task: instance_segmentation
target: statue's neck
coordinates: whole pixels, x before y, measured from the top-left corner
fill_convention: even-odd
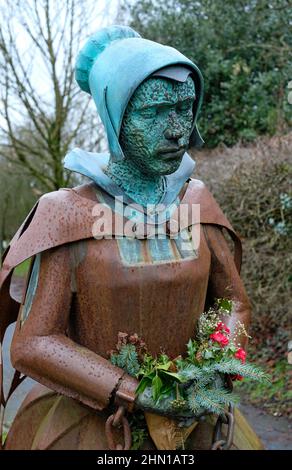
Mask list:
[[[144,206],[148,204],[157,204],[161,200],[164,190],[164,180],[163,176],[146,174],[140,171],[130,160],[124,159],[123,161],[117,162],[110,160],[107,168],[105,172],[116,184],[124,190],[126,194],[136,202]]]

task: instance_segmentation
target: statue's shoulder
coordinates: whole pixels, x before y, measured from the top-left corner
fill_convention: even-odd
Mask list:
[[[206,185],[202,180],[196,179],[191,178],[188,182],[187,188],[184,197],[184,202],[195,204],[197,203],[202,205],[202,209],[204,209],[210,205],[215,207],[219,207],[218,204]]]
[[[82,239],[83,231],[78,232],[79,225],[87,226],[88,220],[92,225],[92,208],[97,202],[94,183],[87,183],[71,188],[60,188],[59,190],[47,193],[42,195],[29,215],[28,220],[24,222],[21,237],[27,231],[37,228],[44,237],[47,232],[56,236],[50,238],[55,239],[57,245],[60,240],[64,240],[68,236],[68,243],[80,235]]]
[[[86,200],[96,202],[95,183],[91,182],[90,183],[82,184],[72,188],[61,188],[58,190],[46,193],[41,196],[38,200],[37,205],[48,206],[60,206],[66,208],[67,205],[76,204],[76,198],[80,197]]]
[[[20,232],[23,233],[23,229],[27,230],[37,219],[37,224],[41,230],[52,230],[53,225],[57,224],[58,231],[68,229],[76,225],[76,217],[86,217],[87,214],[91,213],[93,205],[97,203],[94,183],[87,183],[71,188],[60,188],[59,190],[46,193],[41,196],[20,228]]]
[[[200,219],[201,223],[208,224],[213,224],[227,228],[234,231],[231,225],[223,211],[216,200],[207,187],[204,182],[198,179],[190,179],[185,193],[183,198],[181,202],[189,205],[196,204],[200,205]]]
[[[182,202],[189,204],[187,205],[195,204],[199,204],[200,208],[200,223],[202,224],[211,225],[226,229],[234,242],[234,256],[236,265],[239,272],[240,272],[242,253],[242,247],[240,238],[232,226],[227,217],[205,184],[201,180],[195,179],[191,179],[189,182]]]
[[[76,241],[84,239],[92,238],[93,217],[92,212],[93,208],[97,201],[95,196],[94,185],[90,183],[71,188],[62,188],[57,191],[50,192],[41,196],[12,239],[4,256],[2,270],[10,270],[26,259],[44,251],[53,248]]]

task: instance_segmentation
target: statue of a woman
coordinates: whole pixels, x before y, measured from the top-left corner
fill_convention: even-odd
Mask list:
[[[128,27],[115,26],[100,30],[88,40],[77,59],[76,78],[79,86],[93,97],[106,131],[110,154],[95,154],[75,149],[66,156],[65,167],[89,177],[92,181],[71,189],[64,189],[42,196],[13,239],[5,257],[1,274],[1,340],[7,326],[18,318],[11,350],[12,363],[17,371],[12,390],[19,384],[21,373],[40,382],[26,397],[10,429],[5,445],[7,449],[108,449],[110,445],[105,427],[108,417],[118,410],[113,419],[124,424],[122,412],[128,416],[143,407],[135,395],[137,380],[109,361],[108,351],[114,349],[119,331],[135,334],[144,339],[152,356],[163,350],[172,357],[184,354],[200,314],[218,298],[232,299],[234,307],[227,324],[232,332],[238,319],[248,328],[250,313],[250,305],[240,278],[240,241],[215,201],[202,182],[190,178],[195,164],[186,151],[189,147],[198,147],[202,142],[196,122],[202,99],[203,83],[201,74],[196,65],[176,50],[144,39]],[[9,288],[13,268],[27,258],[33,259],[21,306],[10,297]],[[190,438],[190,448],[201,448],[207,445],[199,426]],[[187,208],[187,217],[174,224],[174,214],[183,206]],[[235,259],[223,234],[224,227],[234,240]],[[123,431],[113,426],[112,437],[123,446]],[[156,229],[165,226],[165,236],[149,236],[148,227]],[[200,220],[192,215],[194,204],[200,207]],[[150,437],[144,446],[154,448]],[[245,348],[245,338],[241,338],[241,346]]]

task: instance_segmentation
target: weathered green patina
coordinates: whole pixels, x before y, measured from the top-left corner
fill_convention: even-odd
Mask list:
[[[176,200],[183,186],[194,170],[194,162],[186,152],[187,148],[201,146],[203,142],[197,127],[197,119],[203,96],[203,79],[200,71],[196,65],[176,49],[141,38],[138,33],[127,27],[121,26],[112,26],[99,31],[90,37],[78,56],[76,67],[76,79],[81,89],[91,94],[105,128],[109,149],[109,154],[88,153],[80,149],[73,149],[65,158],[65,168],[78,172],[92,179],[108,193],[115,197],[121,195],[126,203],[135,202],[143,205],[160,203],[168,206]]]
[[[196,121],[201,106],[203,94],[203,79],[200,71],[194,63],[174,48],[141,38],[139,34],[127,26],[112,26],[98,31],[90,37],[78,55],[76,66],[76,79],[81,89],[91,94],[96,105],[98,112],[105,127],[110,153],[113,159],[117,161],[124,158],[119,139],[124,113],[131,98],[141,83],[155,73],[169,66],[175,66],[187,68],[192,74],[195,85],[197,99],[193,108],[194,116],[190,141],[190,146],[199,146],[203,143],[197,127]]]
[[[159,203],[163,196],[166,183],[163,175],[174,173],[178,168],[188,146],[193,124],[193,107],[195,99],[195,87],[192,78],[188,77],[185,83],[164,78],[150,78],[139,86],[128,104],[122,124],[120,142],[126,159],[116,162],[111,158],[106,172],[116,184],[123,188],[127,195],[142,205]]]

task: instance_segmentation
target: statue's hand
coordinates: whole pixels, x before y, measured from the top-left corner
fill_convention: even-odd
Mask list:
[[[133,377],[128,374],[124,374],[115,393],[114,404],[118,406],[122,406],[129,412],[133,412],[135,406],[136,390],[139,383],[137,379]]]
[[[141,410],[169,417],[178,421],[178,425],[182,427],[188,427],[195,421],[199,421],[204,415],[211,414],[206,409],[202,408],[195,413],[191,410],[186,402],[181,406],[177,406],[179,401],[176,397],[176,392],[173,392],[169,395],[163,395],[156,401],[153,399],[151,387],[147,387],[142,393],[138,395],[135,401],[135,406]],[[215,379],[215,386],[219,388],[229,388],[230,381],[226,380],[226,375],[218,373]],[[182,393],[183,389],[187,390],[193,384],[193,380],[179,385],[179,389]]]
[[[178,421],[180,426],[189,426],[198,419],[198,416],[193,413],[185,403],[183,406],[177,407],[177,400],[174,393],[166,396],[162,395],[159,399],[155,401],[152,396],[152,391],[151,387],[147,387],[142,393],[137,396],[135,404],[138,408],[149,412],[154,413],[174,419]]]

